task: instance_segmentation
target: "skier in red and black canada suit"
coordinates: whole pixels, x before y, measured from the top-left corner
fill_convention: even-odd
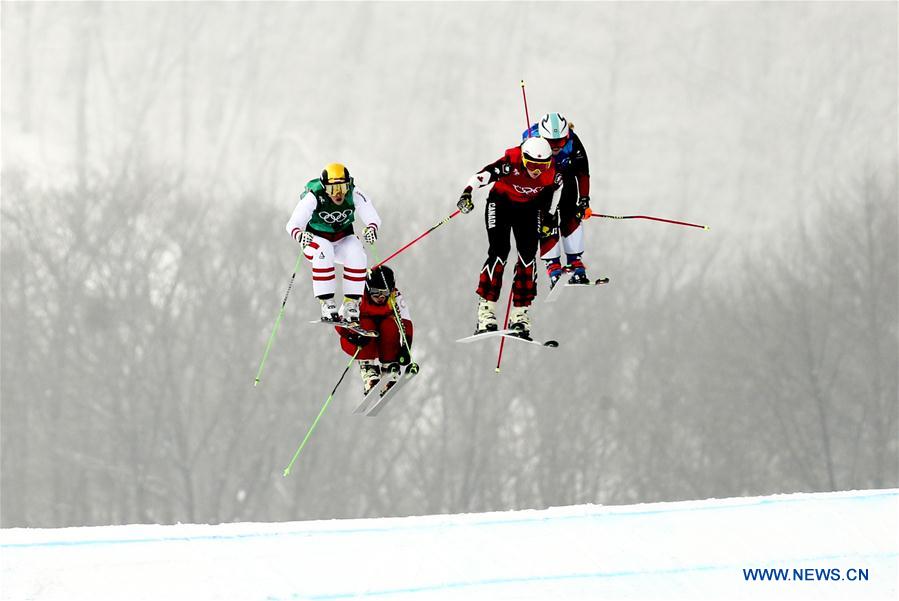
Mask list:
[[[335,328],[340,335],[341,348],[349,355],[353,355],[358,347],[362,347],[357,356],[363,383],[363,395],[382,382],[382,394],[399,379],[401,365],[407,365],[407,373],[417,371],[417,366],[410,363],[410,352],[413,335],[413,326],[410,313],[402,294],[396,289],[394,272],[387,266],[377,266],[371,270],[366,279],[364,292],[360,307],[359,328],[379,333],[377,338],[363,336],[339,325]],[[402,322],[403,330],[402,335],[397,322]]]
[[[476,292],[480,298],[476,334],[497,329],[496,302],[500,296],[504,268],[511,248],[510,232],[514,234],[518,254],[512,288],[512,309],[509,319],[509,326],[528,338],[530,333],[530,323],[527,311],[536,295],[536,274],[535,263],[540,231],[540,208],[549,205],[561,181],[554,168],[551,146],[544,138],[532,137],[525,140],[520,146],[507,149],[502,158],[488,165],[472,177],[456,205],[465,214],[474,208],[471,195],[473,188],[494,184],[488,195],[485,210],[485,221],[489,245],[487,258],[481,271]]]

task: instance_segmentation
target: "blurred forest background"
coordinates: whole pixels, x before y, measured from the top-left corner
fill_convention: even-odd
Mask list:
[[[897,5],[893,3],[62,3],[2,2],[2,456],[0,522],[3,527],[289,520],[484,511],[591,503],[607,504],[899,486],[897,163]],[[535,336],[561,340],[557,352],[509,343],[500,375],[493,373],[498,344],[454,345],[474,328],[476,276],[486,252],[481,193],[475,214],[454,219],[390,262],[413,313],[421,375],[377,420],[350,415],[362,392],[354,367],[288,479],[280,475],[347,361],[332,331],[305,323],[318,315],[306,267],[297,280],[259,388],[252,383],[300,249],[283,228],[305,182],[330,161],[345,162],[384,218],[378,250],[383,257],[449,215],[468,177],[517,142],[525,124],[519,80],[526,80],[530,115],[559,110],[571,118],[591,157],[593,210],[613,214],[644,214],[709,224],[710,232],[647,221],[590,220],[586,225],[588,271],[613,283],[532,308]]]

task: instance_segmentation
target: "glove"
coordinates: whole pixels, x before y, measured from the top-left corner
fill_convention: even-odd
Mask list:
[[[557,227],[558,212],[552,214],[544,213],[544,217],[541,224],[540,237],[542,239],[546,239],[553,236]]]
[[[369,225],[365,227],[363,234],[364,239],[367,244],[373,245],[377,239],[377,227],[373,225]]]
[[[404,343],[401,347],[398,358],[398,362],[402,365],[408,365],[411,359],[409,349]]]
[[[590,198],[587,194],[579,197],[576,203],[576,210],[575,215],[577,219],[582,219],[586,212],[589,207]]]
[[[408,375],[413,375],[418,373],[419,369],[419,365],[416,363],[412,363],[406,368],[405,373]]]
[[[308,231],[304,231],[301,236],[299,241],[302,248],[306,249],[305,248],[312,242],[314,235],[313,233]]]
[[[466,214],[472,211],[474,207],[471,194],[471,193],[467,191],[462,193],[459,200],[457,204],[458,209],[464,214]]]
[[[353,332],[348,334],[344,335],[344,337],[351,345],[362,348],[371,342],[372,337],[366,336]]]

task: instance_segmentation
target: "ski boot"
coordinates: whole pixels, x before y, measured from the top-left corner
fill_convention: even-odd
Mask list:
[[[509,328],[516,331],[516,335],[522,338],[530,339],[530,322],[528,314],[528,307],[513,306],[509,316]]]
[[[381,389],[380,396],[384,396],[392,387],[398,383],[400,375],[400,366],[398,362],[390,362],[388,363],[384,363],[381,367],[381,372],[383,385]]]
[[[328,298],[320,298],[321,308],[321,320],[324,322],[339,322],[340,320],[338,313],[338,310],[336,302],[333,297]]]
[[[478,305],[478,320],[475,334],[480,334],[485,332],[494,331],[498,329],[495,311],[496,305],[495,301],[491,301],[481,298]]]
[[[550,290],[554,287],[561,277],[563,273],[561,263],[556,259],[546,261],[546,269],[549,279]]]
[[[380,381],[380,367],[377,361],[371,360],[359,360],[360,373],[363,384],[363,396],[367,395],[370,391],[378,385]]]
[[[584,264],[580,258],[580,255],[569,255],[569,264],[567,268],[568,271],[572,272],[572,275],[568,282],[569,284],[576,285],[589,285],[591,281],[587,278]]]
[[[583,269],[579,270],[575,270],[573,274],[570,278],[568,283],[572,285],[589,285],[590,281],[587,277],[584,270]]]
[[[360,300],[357,298],[352,298],[345,296],[343,303],[343,321],[354,326],[358,326],[360,317]]]

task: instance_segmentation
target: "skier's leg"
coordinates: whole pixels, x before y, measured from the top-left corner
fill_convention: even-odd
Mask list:
[[[559,239],[559,230],[555,222],[555,217],[552,216],[545,210],[541,208],[540,253],[541,258],[544,262],[549,279],[551,289],[562,275],[562,268],[560,260],[561,247]]]
[[[312,263],[313,294],[321,301],[322,320],[335,320],[337,315],[337,307],[334,297],[336,285],[334,262],[335,255],[333,246],[331,242],[319,236],[314,236],[312,241],[304,250],[304,256]]]
[[[509,213],[508,201],[503,200],[501,196],[490,193],[485,206],[485,222],[488,240],[488,256],[482,268],[476,293],[483,299],[493,302],[498,301],[501,291],[504,267],[511,248],[510,239],[510,233],[512,226]]]
[[[527,310],[536,296],[536,283],[537,271],[535,266],[538,243],[538,230],[539,218],[537,208],[532,202],[516,207],[515,216],[512,227],[515,238],[518,255],[512,289],[512,303],[515,309],[510,313],[509,326],[528,333],[530,326]]]
[[[569,283],[578,284],[588,283],[584,264],[581,257],[585,250],[584,241],[584,230],[582,222],[577,213],[574,195],[576,185],[567,186],[570,190],[571,194],[565,197],[565,203],[560,202],[560,223],[561,245],[566,254],[567,264],[572,273]]]
[[[384,364],[398,361],[401,349],[402,341],[395,319],[387,317],[382,320],[379,332],[379,358],[382,364]]]
[[[500,195],[491,193],[488,196],[485,208],[485,222],[488,240],[488,256],[479,275],[479,281],[476,291],[479,297],[478,318],[476,333],[497,329],[496,308],[496,302],[501,294],[503,273],[510,249],[510,240],[511,224],[508,213],[508,206],[509,202]]]
[[[349,322],[357,322],[359,318],[359,300],[364,290],[366,275],[367,257],[360,241],[354,234],[343,238],[335,243],[335,262],[343,264],[343,282],[342,286],[344,295],[344,319]]]

